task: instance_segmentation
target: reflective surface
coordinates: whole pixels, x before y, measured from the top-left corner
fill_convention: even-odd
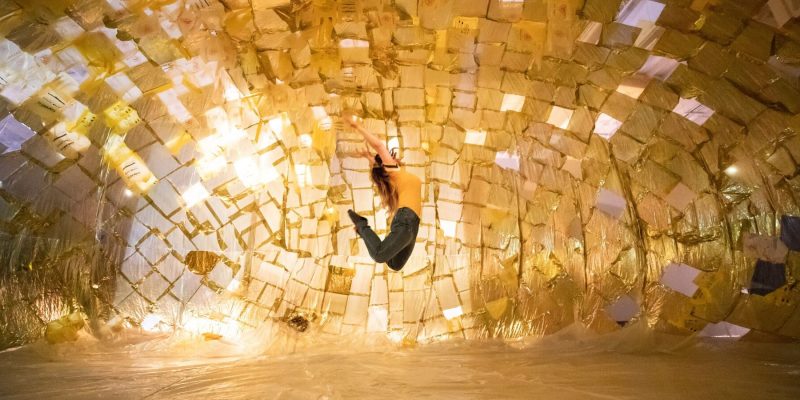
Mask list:
[[[573,326],[543,339],[525,339],[506,344],[496,341],[454,341],[415,348],[389,346],[377,340],[370,343],[346,342],[344,338],[328,336],[305,345],[301,336],[287,336],[279,346],[284,352],[255,356],[230,355],[240,350],[215,342],[176,343],[175,339],[153,339],[135,344],[131,337],[127,344],[102,344],[82,340],[74,344],[46,348],[34,346],[0,353],[0,397],[14,399],[62,398],[67,399],[103,398],[128,399],[156,398],[173,399],[345,399],[390,398],[527,399],[531,398],[564,399],[796,399],[800,394],[800,348],[797,344],[714,341],[694,341],[681,337],[652,334],[634,327],[601,337]],[[294,346],[297,351],[285,353]]]
[[[661,332],[800,337],[800,230],[789,226],[800,202],[800,27],[796,6],[785,1],[699,0],[393,0],[24,0],[0,2],[0,347],[14,346],[45,336],[54,342],[71,340],[82,325],[100,337],[120,327],[237,339],[247,331],[302,318],[316,331],[344,336],[372,334],[418,342],[546,335],[578,321],[598,333],[612,332],[628,321],[643,321]],[[371,261],[344,214],[349,207],[366,216],[379,234],[386,233],[387,214],[376,203],[366,160],[356,157],[362,139],[340,123],[345,112],[353,112],[390,147],[398,147],[408,170],[423,181],[422,223],[413,255],[401,274]]]

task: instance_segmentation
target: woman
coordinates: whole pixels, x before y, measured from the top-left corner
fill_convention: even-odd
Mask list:
[[[362,238],[371,257],[377,262],[386,262],[391,269],[397,271],[401,270],[408,260],[413,250],[420,225],[421,205],[421,180],[415,176],[400,169],[401,164],[394,151],[390,153],[386,146],[378,139],[357,122],[354,116],[345,116],[345,121],[363,136],[366,141],[377,153],[372,163],[371,178],[376,187],[382,201],[382,205],[387,208],[391,216],[390,232],[382,241],[368,224],[368,220],[350,209],[348,215],[354,223],[356,231]],[[365,155],[369,158],[368,150]]]

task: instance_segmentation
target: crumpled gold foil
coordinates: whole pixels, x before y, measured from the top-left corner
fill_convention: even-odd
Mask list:
[[[699,1],[688,10],[669,5],[656,20],[629,21],[635,2],[586,1],[464,2],[287,1],[251,0],[192,2],[185,7],[167,0],[118,3],[83,0],[0,4],[0,254],[9,267],[0,272],[0,348],[44,338],[52,343],[72,340],[80,328],[104,337],[101,321],[114,319],[149,331],[186,330],[212,340],[229,340],[249,329],[305,318],[303,335],[381,333],[409,345],[448,338],[508,338],[549,334],[576,322],[603,334],[637,321],[664,332],[707,335],[718,324],[732,324],[758,334],[800,337],[798,253],[779,247],[782,215],[797,215],[800,108],[796,68],[799,45],[791,32],[768,18],[772,10],[736,8],[737,18]],[[362,139],[340,121],[345,110],[363,117],[364,125],[390,147],[399,147],[405,169],[423,181],[423,209],[415,249],[401,273],[371,261],[345,213],[350,208],[365,216],[379,235],[389,234],[391,216],[380,207],[369,178],[370,162],[354,154]],[[765,295],[750,293],[757,260],[785,265],[786,283]]]

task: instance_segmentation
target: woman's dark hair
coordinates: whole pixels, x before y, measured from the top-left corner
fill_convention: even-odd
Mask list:
[[[382,201],[383,206],[388,208],[391,212],[395,212],[397,208],[398,196],[396,189],[391,182],[390,177],[384,165],[380,156],[376,154],[375,159],[375,163],[371,171],[371,178],[377,189]]]

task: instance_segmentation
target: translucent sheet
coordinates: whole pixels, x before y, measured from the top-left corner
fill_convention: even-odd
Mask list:
[[[59,398],[64,399],[104,398],[129,399],[157,398],[182,399],[213,398],[238,399],[358,399],[365,398],[472,399],[658,399],[681,398],[725,399],[796,399],[800,394],[800,348],[797,344],[688,340],[684,337],[656,334],[635,326],[603,337],[575,325],[545,338],[523,339],[507,343],[496,341],[455,341],[414,348],[388,346],[378,340],[358,343],[339,336],[316,337],[312,346],[303,346],[301,336],[283,337],[282,352],[269,353],[241,349],[217,342],[185,341],[174,338],[128,338],[125,342],[103,343],[84,338],[74,343],[53,347],[32,345],[0,353],[0,397],[11,399]]]
[[[796,78],[798,47],[795,20],[764,25],[777,11],[736,0],[692,1],[606,0],[449,1],[327,0],[80,1],[20,0],[0,4],[0,349],[45,338],[54,344],[72,340],[81,332],[110,340],[126,329],[214,338],[235,343],[255,333],[268,336],[291,325],[317,335],[380,336],[393,343],[543,336],[578,322],[597,333],[611,333],[638,321],[660,332],[781,339],[800,337],[800,230],[795,226],[800,209],[800,92]],[[387,145],[399,148],[406,170],[423,180],[422,221],[414,252],[400,273],[370,259],[345,213],[351,208],[365,216],[380,235],[388,233],[388,216],[373,192],[368,161],[357,156],[364,140],[341,121],[351,111]]]

